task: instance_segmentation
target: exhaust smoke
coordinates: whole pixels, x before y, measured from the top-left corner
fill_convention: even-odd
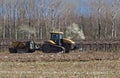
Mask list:
[[[66,28],[66,33],[65,31],[66,37],[70,38],[81,39],[83,39],[84,41],[85,37],[83,30],[79,28],[78,24],[72,23],[74,24],[72,24]]]

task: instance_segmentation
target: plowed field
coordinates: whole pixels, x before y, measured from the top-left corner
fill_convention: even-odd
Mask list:
[[[0,53],[0,78],[120,78],[120,52],[79,52],[75,51],[77,52],[72,52],[67,54],[53,53],[46,54],[46,53],[39,52],[31,53],[16,54],[12,54],[5,52],[7,53]]]
[[[63,53],[64,54],[58,53],[47,53],[49,54],[40,52],[36,52],[34,53],[25,53],[17,54],[19,53],[14,54],[13,52],[13,54],[7,53],[0,53],[0,62],[34,62],[38,61],[42,62],[40,61],[49,62],[53,61],[62,62],[77,61],[83,62],[86,61],[102,60],[120,60],[120,52],[79,52]]]

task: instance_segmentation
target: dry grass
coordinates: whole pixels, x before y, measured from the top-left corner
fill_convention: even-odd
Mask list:
[[[47,54],[35,52],[36,53],[30,54],[17,54],[1,53],[0,56],[0,78],[120,78],[120,53],[116,53],[112,52],[111,53],[103,52],[79,52],[67,54],[56,54],[50,53],[52,54]]]

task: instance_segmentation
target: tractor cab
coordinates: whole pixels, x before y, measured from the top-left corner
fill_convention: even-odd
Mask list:
[[[57,44],[57,45],[61,45],[61,39],[63,39],[63,32],[51,32],[51,38],[49,38]]]

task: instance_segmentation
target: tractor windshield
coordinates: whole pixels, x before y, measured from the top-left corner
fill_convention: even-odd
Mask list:
[[[52,40],[57,40],[62,39],[62,34],[53,34],[52,32],[51,37]]]

